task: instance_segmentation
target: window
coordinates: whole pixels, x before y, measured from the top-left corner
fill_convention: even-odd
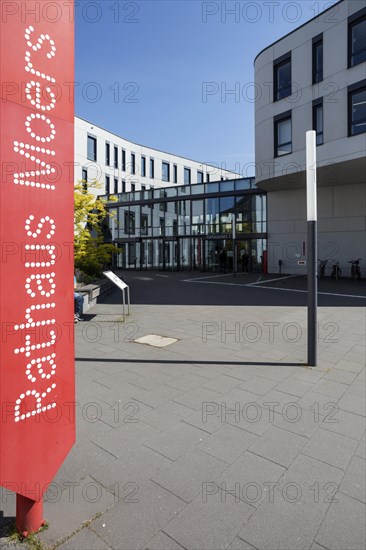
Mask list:
[[[146,157],[142,156],[141,159],[141,175],[142,177],[146,177]]]
[[[313,101],[313,128],[316,132],[316,145],[322,145],[324,141],[323,140],[323,98]]]
[[[148,233],[148,215],[146,214],[141,214],[141,235],[147,235]]]
[[[323,39],[322,35],[318,35],[317,37],[313,38],[312,49],[312,83],[315,84],[323,80]]]
[[[91,136],[87,136],[87,156],[88,160],[95,161],[97,160],[97,139]]]
[[[163,236],[165,235],[165,222],[164,218],[160,218],[159,221],[160,231],[160,235]]]
[[[178,170],[177,165],[174,164],[173,167],[173,182],[176,183],[177,183],[178,179]]]
[[[118,147],[115,146],[114,149],[114,168],[118,169]]]
[[[210,181],[210,175],[211,174],[207,173],[207,183],[211,182]]]
[[[108,176],[106,176],[105,181],[105,194],[108,195],[110,194],[110,177]]]
[[[135,192],[136,187],[135,183],[131,183],[131,192]]]
[[[274,96],[273,100],[276,101],[291,95],[292,92],[291,87],[291,52],[281,57],[274,61]]]
[[[133,174],[133,176],[136,172],[136,158],[134,153],[131,153],[131,174]]]
[[[190,185],[191,183],[191,169],[187,168],[184,168],[184,184],[186,185]]]
[[[132,212],[125,212],[124,215],[124,224],[125,234],[135,234],[135,214]]]
[[[114,178],[114,188],[113,193],[116,194],[118,193],[118,179],[116,178]]]
[[[105,152],[106,153],[105,164],[108,166],[110,166],[110,144],[108,143],[106,143],[106,147]]]
[[[360,82],[348,87],[348,135],[351,136],[360,134],[366,132],[366,79]]]
[[[122,151],[122,168],[121,166],[122,171],[126,171],[126,152],[123,148]]]
[[[170,167],[169,163],[165,162],[162,162],[162,181],[169,182],[170,180]]]
[[[83,191],[87,191],[88,183],[87,185],[88,179],[88,173],[86,168],[83,168],[82,171],[82,187]]]
[[[203,176],[203,172],[201,171],[197,171],[197,182],[198,184],[202,184],[204,181]]]
[[[126,191],[126,181],[124,180],[122,180],[122,193],[125,193]]]
[[[352,67],[366,61],[366,8],[364,8],[348,18],[348,67]]]
[[[154,177],[154,159],[151,159],[150,157],[150,178],[153,179]]]
[[[292,134],[291,115],[291,111],[282,114],[274,117],[274,143],[275,147],[274,156],[277,157],[292,153]]]

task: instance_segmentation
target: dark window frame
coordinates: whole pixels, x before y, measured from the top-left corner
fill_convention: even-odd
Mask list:
[[[323,37],[323,33],[313,38],[312,43],[312,83],[313,85],[322,81],[324,77],[323,78],[324,66],[324,60]],[[317,49],[320,45],[322,49],[321,54],[321,67],[320,70],[317,66]]]
[[[87,159],[92,161],[95,162],[97,161],[97,138],[94,136],[88,134],[87,137]],[[93,145],[94,153],[90,155],[89,152],[89,144],[91,140],[93,143]]]
[[[132,152],[131,153],[131,174],[134,175],[136,174],[136,154]]]
[[[173,164],[173,183],[177,183],[178,181],[178,166],[175,164]]]
[[[126,150],[122,148],[122,153],[121,166],[121,170],[125,172],[126,170]]]
[[[353,60],[354,54],[352,54],[352,31],[354,27],[366,20],[366,7],[365,7],[349,17],[348,18],[348,68],[351,68],[360,64],[366,61],[366,48],[362,51],[364,58],[354,64]]]
[[[162,161],[162,181],[166,182],[170,182],[170,163],[165,161]],[[164,167],[165,167],[167,171],[165,176],[164,171]]]
[[[273,61],[273,103],[281,100],[292,95],[292,56],[290,51]],[[289,63],[290,65],[290,77],[289,84],[285,87],[279,88],[278,75],[278,69]],[[278,92],[287,88],[289,88],[289,93],[286,93],[286,95],[281,95],[278,98]]]
[[[154,160],[155,159],[151,158],[149,160],[149,175],[150,179],[154,179],[155,177],[155,169]]]
[[[108,195],[110,194],[110,177],[111,176],[107,175],[105,177],[105,194]]]
[[[149,218],[148,214],[141,213],[141,220],[140,225],[141,235],[148,235],[149,223]],[[144,220],[147,223],[143,223]]]
[[[114,194],[118,194],[118,178],[114,178]]]
[[[358,135],[364,134],[366,131],[366,124],[365,127],[365,131],[360,132],[356,133],[352,133],[353,122],[352,119],[352,98],[355,93],[363,91],[366,91],[366,79],[355,83],[347,88],[348,113],[348,137],[352,137]],[[366,123],[366,117],[365,120]]]
[[[110,143],[108,142],[106,142],[105,147],[105,162],[106,166],[110,166]]]
[[[146,158],[145,156],[141,156],[141,175],[142,177],[146,177]]]
[[[118,147],[116,146],[114,146],[114,168],[117,169],[118,169]]]
[[[82,188],[83,192],[87,192],[88,186],[88,172],[87,168],[83,167],[82,170]]]
[[[197,170],[197,183],[199,184],[203,184],[204,182],[204,172],[201,170]],[[201,175],[201,181],[199,181],[199,175]]]
[[[316,132],[316,145],[319,146],[324,144],[324,111],[323,98],[319,98],[319,99],[313,101],[312,106],[312,112],[313,128]],[[319,108],[320,106],[322,110],[322,131],[320,132],[318,131],[317,126],[317,112]]]
[[[187,167],[184,167],[184,185],[191,185],[191,168]],[[188,181],[186,184],[186,174],[188,174]]]
[[[293,150],[292,143],[292,112],[293,111],[289,110],[274,117],[273,121],[274,135],[274,157],[277,158],[292,154]],[[279,145],[278,140],[278,124],[286,121],[290,119],[291,125],[291,142],[281,143],[282,146],[291,143],[291,151],[278,156],[278,149]]]
[[[135,213],[130,211],[125,211],[124,214],[124,232],[125,234],[134,235],[136,231],[136,226]]]

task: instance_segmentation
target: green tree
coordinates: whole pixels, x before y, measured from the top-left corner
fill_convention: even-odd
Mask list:
[[[106,201],[91,191],[100,189],[102,187],[100,183],[95,180],[87,184],[82,181],[75,185],[74,198],[74,249],[75,267],[91,277],[100,275],[104,268],[110,264],[113,254],[117,253],[117,249],[111,244],[104,243],[104,238],[102,230],[103,225],[107,221],[109,214],[106,208]]]

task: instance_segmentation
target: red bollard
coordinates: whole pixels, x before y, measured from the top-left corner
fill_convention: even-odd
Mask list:
[[[45,524],[45,520],[43,518],[43,504],[42,500],[37,502],[22,495],[18,494],[16,496],[16,528],[19,534],[25,537],[27,537],[30,532],[36,533]]]

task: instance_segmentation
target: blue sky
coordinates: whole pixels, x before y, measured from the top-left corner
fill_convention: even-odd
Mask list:
[[[99,1],[79,0],[76,4],[76,114],[132,141],[204,162],[213,162],[233,170],[254,161],[254,89],[251,84],[254,79],[253,62],[256,55],[265,47],[332,5],[336,1],[288,0],[204,1],[196,0],[137,0],[131,1],[107,0]],[[254,168],[248,167],[248,175],[254,174]],[[240,93],[230,94],[231,89]]]

